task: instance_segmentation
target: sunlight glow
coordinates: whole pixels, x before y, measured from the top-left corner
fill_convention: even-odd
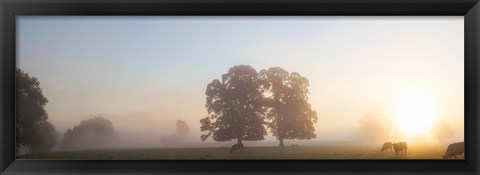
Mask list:
[[[399,130],[404,134],[411,135],[423,133],[427,133],[430,128],[433,124],[438,118],[438,110],[432,97],[427,92],[416,89],[409,89],[398,94],[397,101],[397,111],[394,120]]]

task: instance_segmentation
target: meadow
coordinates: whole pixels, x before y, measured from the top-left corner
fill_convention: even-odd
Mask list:
[[[243,153],[239,152],[230,153],[228,147],[192,148],[159,148],[137,149],[104,149],[75,151],[57,152],[33,154],[29,154],[17,157],[20,159],[65,159],[98,160],[173,160],[177,159],[186,160],[230,159],[322,159],[441,159],[446,147],[444,146],[410,146],[405,157],[396,158],[394,152],[380,152],[381,145],[355,145],[357,146],[341,145],[335,146],[299,146],[271,147],[266,146],[260,147],[246,147]],[[458,158],[463,159],[463,155]]]

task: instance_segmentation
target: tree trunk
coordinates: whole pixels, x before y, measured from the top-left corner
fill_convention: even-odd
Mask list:
[[[278,146],[283,147],[284,147],[284,143],[283,140],[285,139],[282,138],[278,140],[280,140],[280,145]]]

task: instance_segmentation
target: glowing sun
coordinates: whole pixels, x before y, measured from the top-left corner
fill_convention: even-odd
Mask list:
[[[437,110],[435,103],[433,99],[429,94],[424,91],[416,90],[410,90],[399,93],[397,99],[396,114],[394,118],[396,125],[401,132],[405,134],[412,135],[416,134],[427,133],[430,128],[438,117]]]

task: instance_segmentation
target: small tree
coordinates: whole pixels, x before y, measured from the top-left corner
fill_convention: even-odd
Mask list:
[[[177,120],[176,125],[176,134],[179,136],[186,136],[190,135],[190,129],[188,125],[187,125],[185,121],[181,120]]]
[[[207,87],[206,94],[206,107],[209,115],[201,120],[201,131],[208,132],[200,137],[203,141],[213,134],[214,141],[225,141],[236,140],[241,145],[243,140],[263,140],[266,133],[264,126],[264,104],[262,82],[258,77],[257,71],[252,67],[244,65],[231,67],[227,74],[222,75],[221,81],[217,79],[213,80]]]
[[[316,137],[314,125],[317,120],[316,112],[311,109],[311,106],[308,101],[308,89],[309,83],[306,78],[295,72],[290,74],[282,68],[278,67],[272,67],[271,69],[260,71],[260,77],[267,82],[266,89],[271,95],[266,101],[266,106],[269,108],[266,117],[268,120],[268,126],[273,135],[279,140],[279,146],[283,148],[285,139],[311,139]]]
[[[363,115],[358,122],[361,126],[357,134],[359,134],[359,139],[369,143],[374,142],[378,142],[397,138],[398,136],[394,132],[392,123],[386,117],[384,113],[378,110],[374,109],[370,109]]]
[[[453,129],[450,125],[446,119],[438,121],[437,122],[433,124],[432,128],[430,129],[430,133],[435,137],[439,139],[448,139],[453,138],[455,133]]]
[[[16,100],[17,104],[16,113],[16,145],[19,149],[22,145],[26,147],[30,153],[47,152],[57,143],[56,138],[56,132],[54,128],[48,120],[48,115],[44,108],[48,101],[44,96],[40,87],[40,82],[34,77],[17,68],[16,71],[16,82],[17,86],[16,93]]]
[[[79,125],[74,127],[73,129],[69,129],[64,133],[64,137],[59,145],[59,149],[64,151],[73,150],[89,149],[93,148],[100,147],[107,145],[113,141],[116,135],[113,125],[111,121],[102,117],[97,117],[82,121]]]

